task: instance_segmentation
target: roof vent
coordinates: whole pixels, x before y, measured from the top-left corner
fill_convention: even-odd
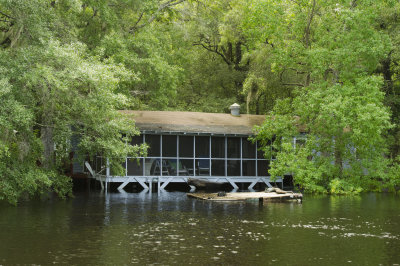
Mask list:
[[[229,108],[231,111],[231,115],[236,116],[240,116],[240,105],[236,103],[232,104]]]

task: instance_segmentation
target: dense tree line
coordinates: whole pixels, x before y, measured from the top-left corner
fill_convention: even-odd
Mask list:
[[[270,173],[273,177],[293,173],[295,183],[309,191],[340,193],[367,190],[394,189],[400,182],[399,154],[400,150],[400,64],[399,35],[400,4],[396,1],[318,0],[146,0],[0,0],[0,197],[14,203],[22,196],[54,190],[62,196],[71,193],[70,179],[65,176],[65,166],[70,163],[71,139],[76,134],[81,140],[79,148],[82,157],[100,153],[110,158],[110,164],[118,168],[122,157],[146,152],[144,147],[125,145],[137,132],[131,119],[119,113],[119,109],[180,110],[226,112],[230,104],[237,102],[243,106],[242,112],[268,115],[265,124],[257,130],[257,137],[278,160],[274,161]],[[298,134],[298,126],[306,127],[307,141],[301,145],[293,146],[291,136]]]
[[[280,76],[281,85],[292,87],[290,96],[276,100],[273,110],[268,114],[266,122],[259,129],[258,139],[266,144],[266,148],[272,147],[277,160],[272,163],[271,176],[281,176],[288,173],[292,174],[296,183],[306,190],[312,192],[355,193],[367,190],[395,189],[399,184],[398,165],[394,159],[398,154],[398,126],[397,121],[399,113],[398,96],[399,88],[394,85],[396,63],[391,56],[397,50],[391,30],[398,22],[395,14],[399,4],[394,1],[311,1],[274,1],[274,5],[267,1],[255,1],[248,9],[251,14],[245,25],[251,29],[250,37],[259,42],[269,43],[272,70]],[[301,145],[293,145],[291,136],[296,135],[299,126],[306,126],[307,141]],[[269,25],[267,32],[259,25]],[[387,14],[392,16],[389,20]]]

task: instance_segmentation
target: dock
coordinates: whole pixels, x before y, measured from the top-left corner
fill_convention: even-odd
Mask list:
[[[260,202],[278,202],[293,201],[302,202],[303,195],[300,193],[291,193],[279,194],[275,192],[230,192],[232,193],[227,193],[223,196],[218,196],[218,193],[188,193],[187,196],[193,198],[204,200],[213,201],[252,201],[257,200]]]

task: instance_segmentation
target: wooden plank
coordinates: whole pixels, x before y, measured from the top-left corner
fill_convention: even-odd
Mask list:
[[[86,160],[85,163],[84,163],[86,167],[94,179],[95,175],[95,174],[90,165]]]

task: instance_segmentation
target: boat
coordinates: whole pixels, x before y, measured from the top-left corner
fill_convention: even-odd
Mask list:
[[[196,190],[207,191],[216,191],[220,190],[224,187],[224,183],[218,182],[210,181],[206,179],[196,178],[188,178],[187,182],[189,186],[190,185],[196,187]]]

